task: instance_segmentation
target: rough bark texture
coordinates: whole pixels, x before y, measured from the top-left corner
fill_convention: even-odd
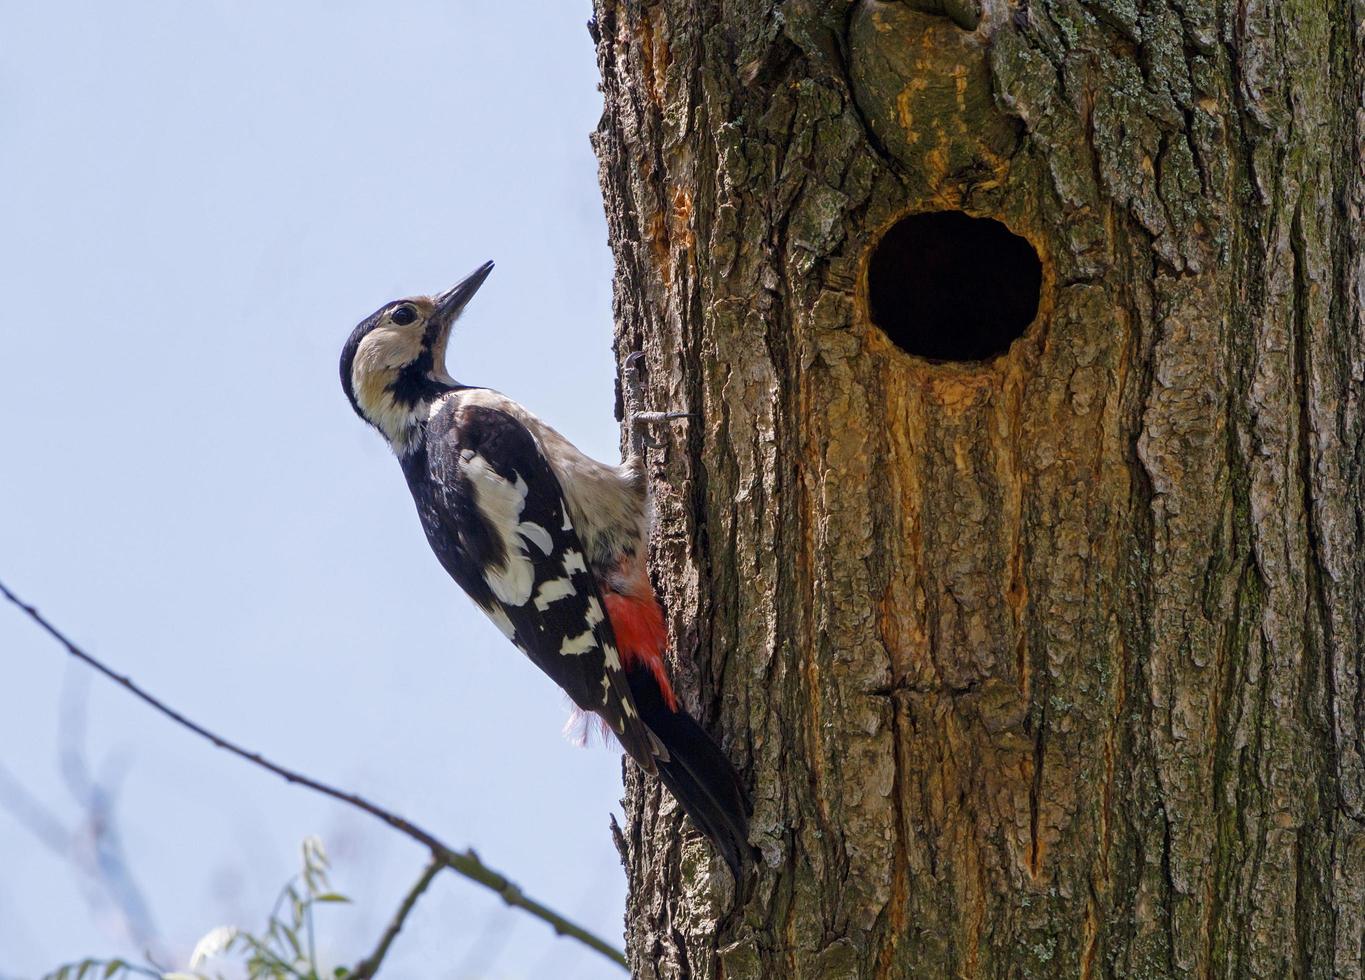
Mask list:
[[[658,513],[654,571],[668,607],[681,690],[752,783],[759,866],[739,888],[653,782],[628,777],[629,951],[639,977],[1361,977],[1365,966],[1365,540],[1365,266],[1362,262],[1365,52],[1360,0],[594,0],[606,113],[595,137],[617,268],[618,351],[646,351],[651,407],[695,411],[651,457]],[[903,354],[868,319],[864,268],[880,232],[904,213],[946,208],[999,219],[1033,243],[1045,265],[1041,314],[1008,354],[985,364],[934,364]]]

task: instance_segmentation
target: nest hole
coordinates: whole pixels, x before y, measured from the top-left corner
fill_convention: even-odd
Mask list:
[[[957,210],[908,215],[892,226],[875,246],[868,266],[868,294],[872,321],[900,348],[910,354],[942,362],[979,362],[1004,354],[1038,315],[1043,266],[1033,245],[995,219],[975,218]]]

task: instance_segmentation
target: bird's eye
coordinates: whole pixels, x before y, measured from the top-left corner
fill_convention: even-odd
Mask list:
[[[402,325],[407,325],[412,323],[416,318],[416,312],[411,306],[403,305],[394,310],[391,314],[390,318],[395,324]]]

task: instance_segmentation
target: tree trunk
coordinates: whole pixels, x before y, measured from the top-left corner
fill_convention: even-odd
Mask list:
[[[639,977],[1361,977],[1365,964],[1365,479],[1365,271],[1360,220],[1365,191],[1363,0],[659,0],[597,0],[593,26],[607,109],[595,138],[617,272],[618,352],[646,351],[649,408],[690,410],[650,455],[657,510],[653,568],[668,609],[680,690],[752,785],[757,866],[739,886],[653,780],[627,776],[628,947]],[[1039,313],[1003,356],[957,363],[910,355],[871,320],[868,255],[897,218],[937,210],[997,219],[1041,256]],[[936,275],[964,301],[997,291],[991,252]]]

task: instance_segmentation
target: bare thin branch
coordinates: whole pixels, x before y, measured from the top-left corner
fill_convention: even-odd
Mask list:
[[[441,864],[497,893],[507,904],[521,909],[547,923],[558,935],[570,937],[593,949],[623,968],[627,966],[624,954],[601,938],[526,895],[509,879],[484,865],[474,850],[456,851],[416,824],[356,794],[346,792],[273,762],[210,731],[154,697],[126,676],[119,674],[77,646],[33,607],[21,600],[1,581],[0,595],[17,607],[76,658],[127,690],[159,713],[224,750],[273,773],[290,783],[302,786],[366,812],[399,832],[424,845]]]
[[[357,965],[349,976],[354,980],[367,980],[375,976],[392,943],[401,930],[407,916],[435,877],[446,866],[439,858],[433,857],[421,875],[408,892],[382,936],[374,951]]]

